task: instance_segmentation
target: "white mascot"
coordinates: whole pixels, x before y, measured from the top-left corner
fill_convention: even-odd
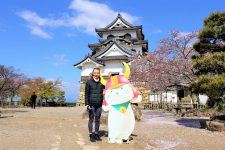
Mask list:
[[[109,111],[108,116],[108,143],[119,143],[119,144],[123,143],[123,140],[129,141],[129,137],[134,129],[135,125],[135,119],[133,111],[130,103],[137,103],[141,101],[142,99],[141,95],[135,90],[128,80],[130,73],[130,69],[127,63],[123,62],[124,68],[125,66],[125,71],[123,76],[121,75],[112,76],[106,81],[100,74],[101,82],[104,86],[105,84],[104,96],[103,105],[102,107],[104,111]]]

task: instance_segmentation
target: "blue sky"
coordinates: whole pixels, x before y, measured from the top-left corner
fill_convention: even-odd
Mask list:
[[[43,77],[49,80],[60,78],[63,81],[66,94],[67,101],[74,102],[78,98],[79,88],[80,73],[79,69],[74,68],[73,65],[83,59],[86,54],[92,51],[87,47],[88,43],[93,43],[97,42],[99,38],[94,31],[94,27],[104,27],[114,19],[119,11],[129,21],[135,25],[142,25],[145,37],[149,42],[149,50],[151,51],[157,48],[157,44],[160,39],[168,36],[169,31],[175,29],[185,33],[193,31],[197,31],[203,27],[203,21],[212,11],[225,11],[225,0],[159,0],[155,1],[151,0],[141,0],[137,1],[131,0],[113,0],[109,1],[97,0],[50,0],[46,1],[42,0],[9,0],[0,2],[0,65],[13,66],[19,71],[30,77]]]

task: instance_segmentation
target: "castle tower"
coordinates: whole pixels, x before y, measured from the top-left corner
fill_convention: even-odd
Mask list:
[[[92,44],[88,44],[88,47],[92,50],[92,54],[88,54],[83,60],[76,64],[74,66],[80,69],[81,71],[80,89],[80,93],[77,105],[84,105],[84,95],[85,83],[90,77],[90,73],[92,72],[93,68],[97,67],[101,68],[103,76],[107,77],[110,71],[112,74],[118,74],[122,75],[124,68],[122,64],[123,61],[129,63],[129,57],[137,54],[142,55],[148,51],[148,41],[144,39],[144,35],[142,31],[142,26],[134,26],[128,22],[119,14],[118,14],[115,20],[114,20],[108,25],[104,28],[95,29],[96,33],[100,36],[99,42]]]

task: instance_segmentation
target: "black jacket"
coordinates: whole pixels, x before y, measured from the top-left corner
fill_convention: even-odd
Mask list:
[[[37,97],[37,95],[33,94],[30,98],[31,101],[36,101]]]
[[[100,81],[98,82],[96,82],[93,78],[91,79],[86,82],[85,91],[85,105],[96,106],[102,106],[103,96],[103,91],[105,87],[106,86],[102,85]]]

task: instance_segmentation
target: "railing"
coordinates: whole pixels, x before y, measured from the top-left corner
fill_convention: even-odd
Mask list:
[[[155,110],[159,109],[163,109],[171,111],[174,109],[175,109],[178,114],[179,110],[180,112],[185,111],[187,111],[191,109],[200,109],[205,108],[205,105],[201,104],[193,104],[189,102],[183,102],[179,104],[165,103],[155,103],[149,102],[147,103],[142,103],[142,109]]]
[[[143,103],[143,109],[155,110],[159,109],[159,104],[157,103]]]

